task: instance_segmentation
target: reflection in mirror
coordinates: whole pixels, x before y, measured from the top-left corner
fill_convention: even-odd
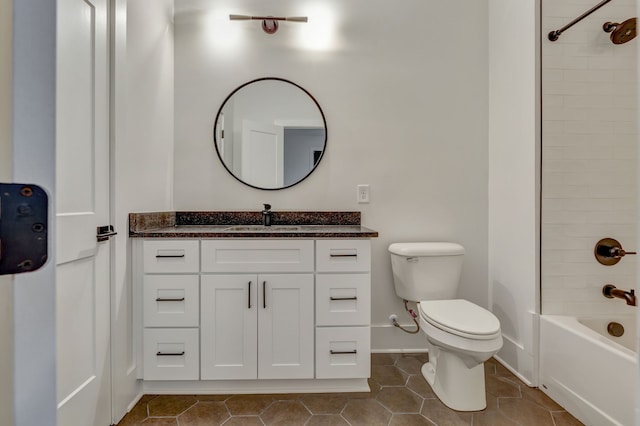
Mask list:
[[[276,78],[262,78],[247,83],[234,90],[225,100],[217,115],[214,130],[214,137],[217,153],[225,167],[235,178],[252,187],[270,190],[281,189],[295,185],[311,174],[322,158],[326,145],[327,135],[325,117],[318,103],[305,89],[287,80]]]

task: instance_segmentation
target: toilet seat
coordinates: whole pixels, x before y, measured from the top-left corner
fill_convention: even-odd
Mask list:
[[[489,311],[464,299],[454,299],[450,300],[435,300],[423,301],[419,303],[419,310],[421,318],[436,328],[460,337],[476,340],[487,340],[494,339],[500,336],[500,324],[498,319]]]

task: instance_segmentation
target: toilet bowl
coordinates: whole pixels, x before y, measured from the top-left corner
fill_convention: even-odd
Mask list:
[[[422,374],[432,388],[436,396],[448,407],[460,411],[474,411],[486,408],[485,384],[483,363],[494,355],[503,345],[499,320],[489,311],[464,299],[455,298],[461,271],[464,248],[458,243],[396,243],[389,246],[392,259],[392,267],[396,292],[402,299],[417,302],[421,329],[426,336],[430,360],[421,367]]]
[[[494,355],[503,345],[499,323],[496,317],[488,311],[466,300],[456,299],[452,300],[423,301],[418,304],[421,327],[427,338],[429,354],[429,360],[422,368],[422,373],[438,398],[447,406],[457,411],[474,411],[486,408],[484,369],[483,363]]]

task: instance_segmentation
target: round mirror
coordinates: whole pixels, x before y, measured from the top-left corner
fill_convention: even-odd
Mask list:
[[[226,98],[217,114],[214,129],[214,140],[217,153],[225,168],[238,180],[252,187],[268,190],[283,189],[297,184],[311,174],[322,158],[326,145],[327,136],[326,121],[320,106],[310,93],[295,83],[279,78],[261,78],[244,84],[236,89]]]

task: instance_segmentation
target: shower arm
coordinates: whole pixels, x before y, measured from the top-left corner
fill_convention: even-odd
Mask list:
[[[548,35],[548,39],[552,42],[558,40],[559,36],[565,31],[588,16],[602,7],[606,4],[612,0],[604,0],[599,3],[575,19],[563,27],[555,31],[551,31]]]

